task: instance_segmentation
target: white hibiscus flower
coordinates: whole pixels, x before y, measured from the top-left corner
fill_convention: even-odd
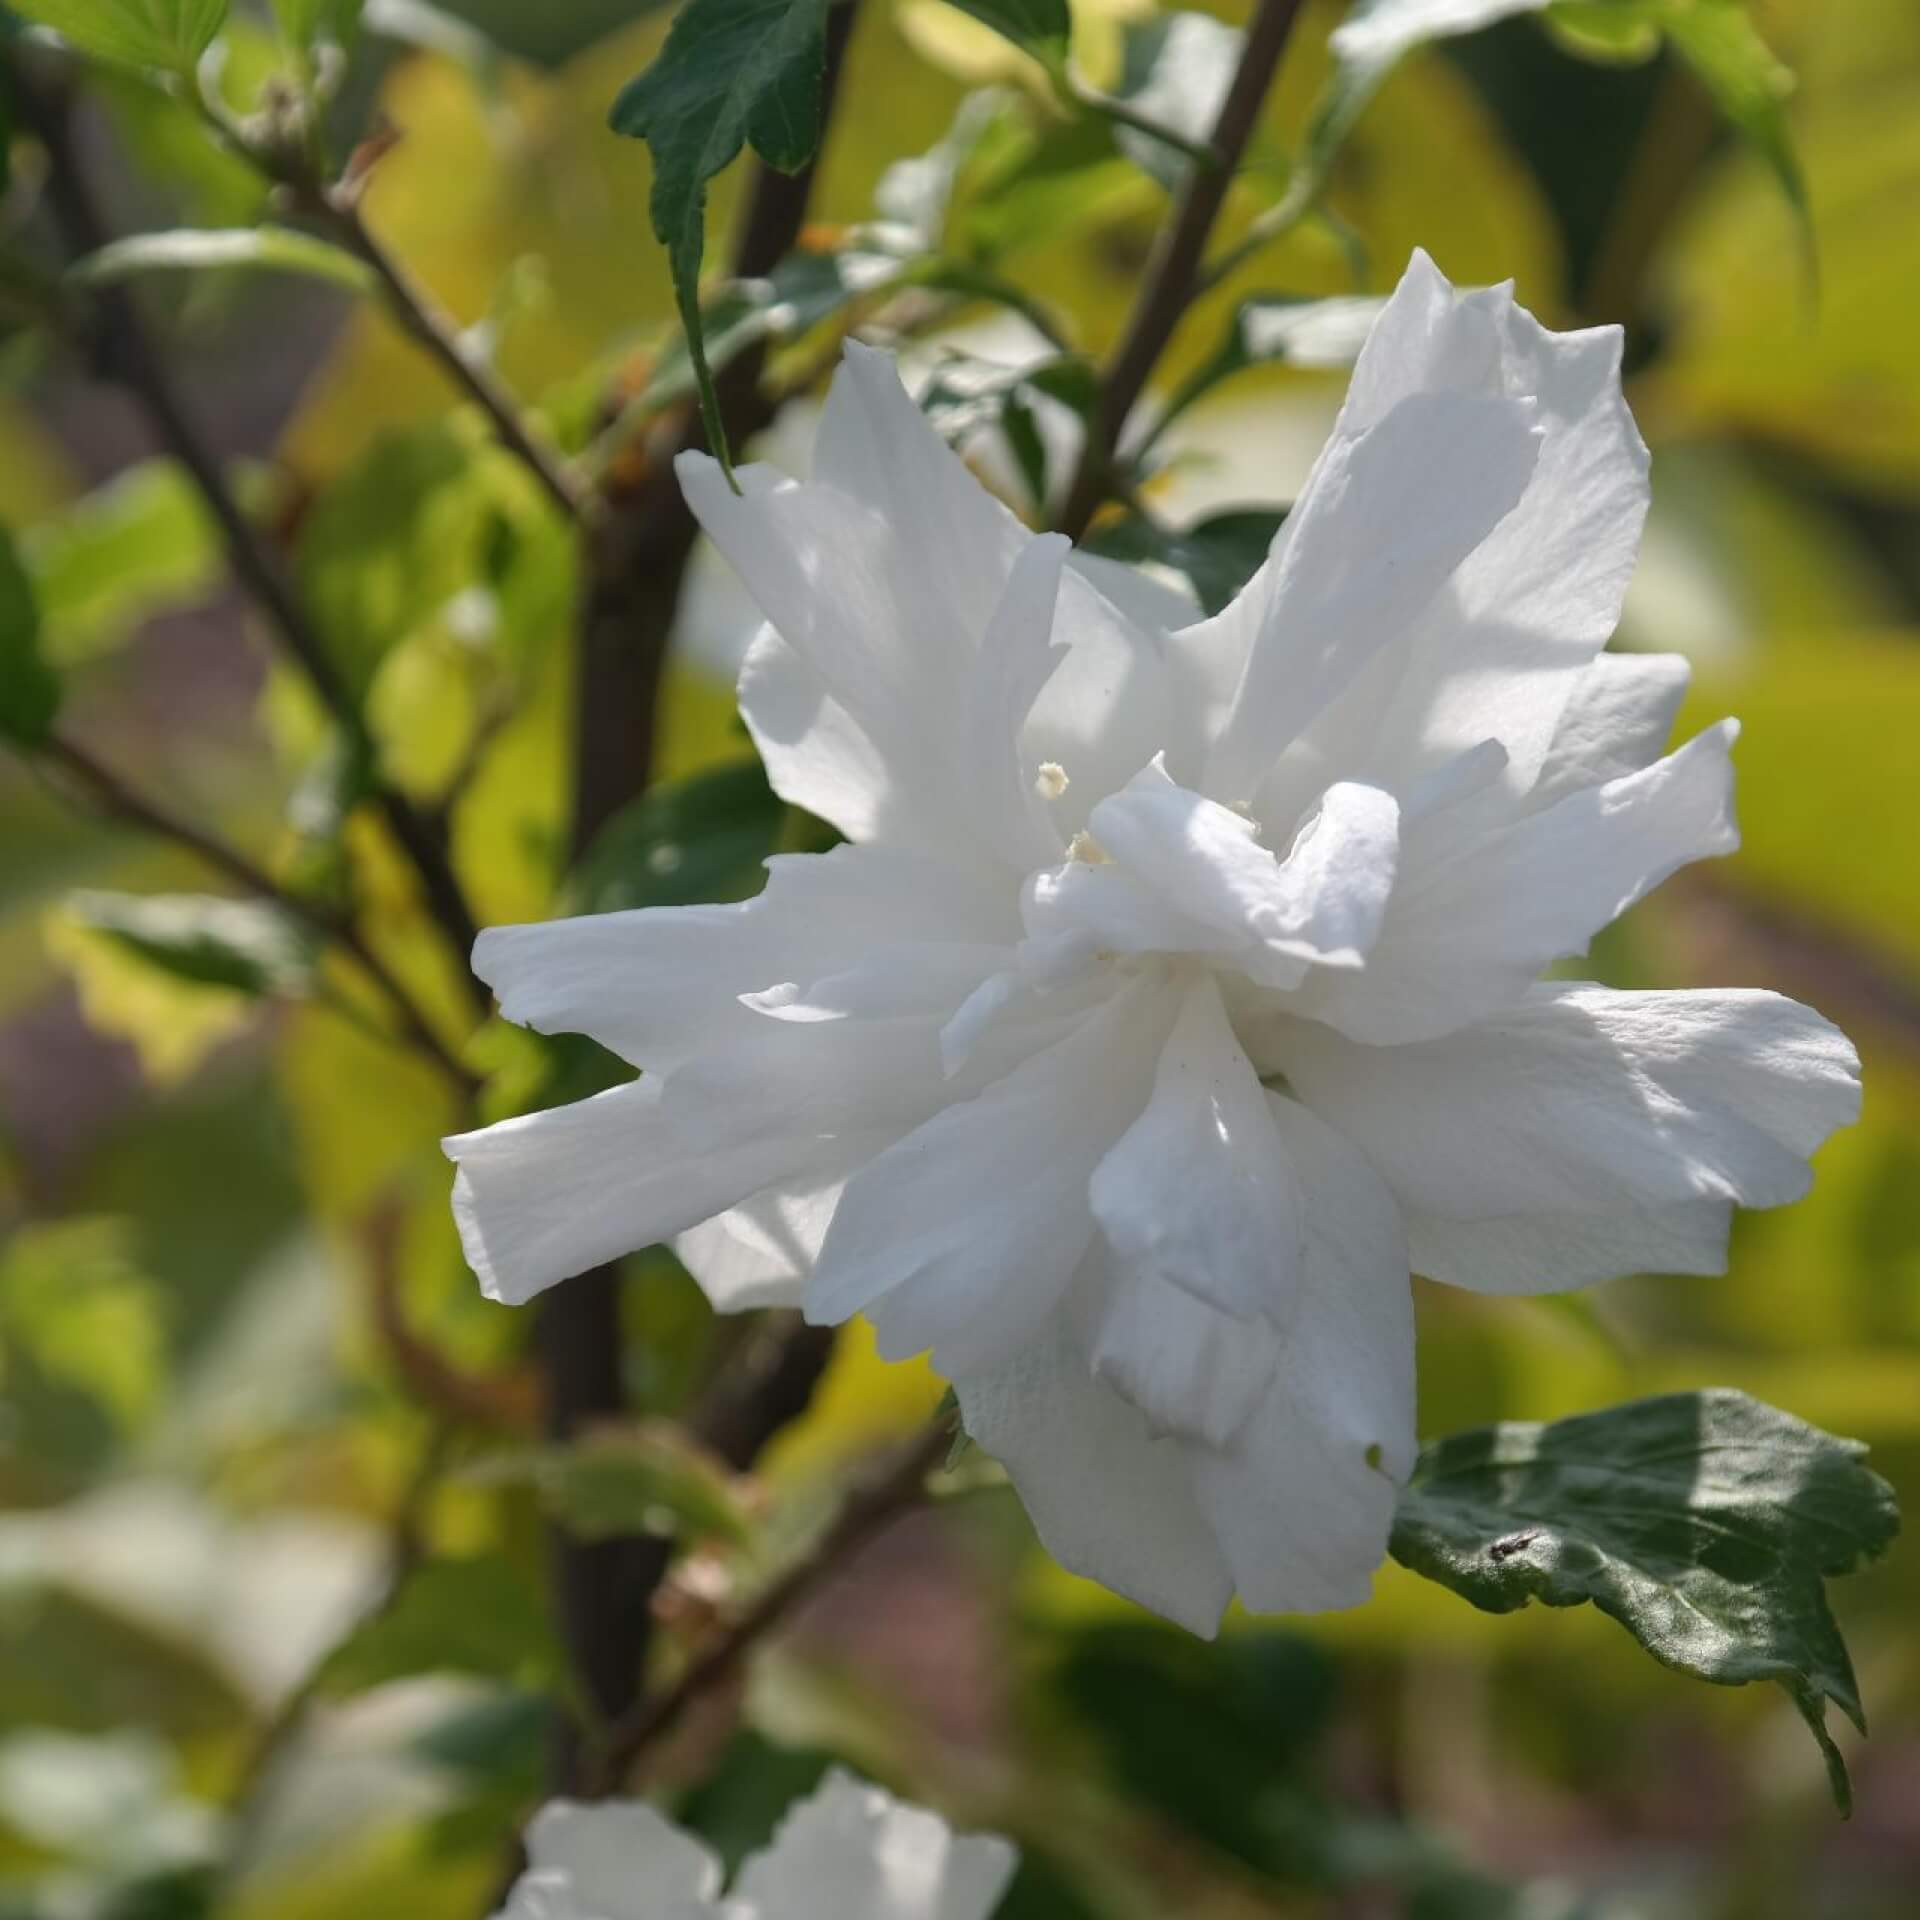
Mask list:
[[[686,496],[767,617],[741,673],[740,703],[778,791],[849,836],[829,855],[775,859],[766,892],[747,905],[625,913],[485,933],[475,959],[511,1020],[590,1035],[648,1071],[631,1086],[450,1141],[461,1233],[486,1292],[510,1302],[633,1247],[669,1238],[720,1309],[790,1301],[824,1324],[867,1313],[889,1357],[931,1350],[978,1442],[1005,1462],[1043,1539],[1062,1562],[1206,1633],[1235,1591],[1255,1610],[1336,1608],[1365,1597],[1415,1445],[1410,1270],[1481,1292],[1560,1290],[1628,1271],[1721,1271],[1732,1206],[1787,1203],[1808,1187],[1807,1154],[1857,1112],[1856,1055],[1810,1010],[1764,991],[1625,993],[1538,978],[1682,864],[1733,849],[1729,721],[1660,757],[1687,674],[1678,657],[1606,655],[1647,503],[1646,455],[1620,394],[1618,331],[1546,332],[1501,289],[1460,294],[1419,254],[1368,339],[1336,428],[1264,565],[1232,606],[1208,620],[1147,579],[1021,527],[928,430],[882,355],[851,346],[826,408],[809,484],[685,460]]]
[[[834,1769],[814,1794],[788,1811],[769,1848],[748,1858],[725,1898],[720,1864],[703,1844],[643,1803],[553,1801],[536,1813],[525,1834],[529,1864],[495,1920],[987,1920],[1011,1878],[1016,1856],[1007,1842],[993,1835],[955,1836],[942,1819]]]

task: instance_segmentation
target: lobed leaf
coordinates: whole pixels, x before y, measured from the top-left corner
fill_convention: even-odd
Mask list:
[[[620,92],[609,117],[614,131],[647,141],[655,166],[650,208],[655,235],[666,248],[709,443],[724,466],[731,460],[704,345],[699,296],[707,183],[748,144],[771,168],[796,173],[812,159],[820,136],[827,0],[693,0],[677,16],[659,57]]]
[[[1828,1605],[1824,1582],[1884,1553],[1899,1527],[1893,1492],[1861,1462],[1866,1450],[1731,1389],[1654,1397],[1549,1424],[1507,1423],[1453,1435],[1424,1450],[1401,1500],[1390,1547],[1396,1560],[1490,1612],[1512,1611],[1536,1599],[1555,1607],[1591,1602],[1620,1622],[1661,1663],[1721,1685],[1773,1679],[1788,1692],[1822,1748],[1836,1803],[1851,1808],[1846,1767],[1825,1725],[1825,1702],[1832,1701],[1864,1732],[1865,1720],[1849,1655]]]

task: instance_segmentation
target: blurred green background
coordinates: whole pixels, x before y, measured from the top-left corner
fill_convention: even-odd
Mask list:
[[[189,857],[78,813],[18,759],[0,759],[0,1914],[36,1920],[480,1916],[542,1777],[544,1701],[561,1675],[528,1488],[473,1466],[526,1432],[525,1318],[479,1299],[446,1216],[445,1085],[369,1032],[337,980],[270,997],[155,969],[98,892],[206,892]],[[1810,1200],[1739,1224],[1727,1278],[1620,1282],[1571,1305],[1421,1293],[1421,1430],[1581,1411],[1641,1392],[1725,1382],[1865,1441],[1910,1504],[1920,1492],[1920,13],[1909,0],[1768,0],[1753,12],[1798,79],[1790,115],[1810,194],[1817,276],[1776,183],[1673,61],[1584,65],[1526,20],[1422,52],[1393,77],[1344,155],[1331,203],[1367,244],[1367,284],[1385,290],[1418,243],[1459,283],[1507,278],[1548,323],[1625,322],[1632,402],[1654,453],[1654,511],[1620,644],[1684,651],[1697,667],[1685,727],[1738,713],[1743,852],[1673,882],[1608,938],[1597,965],[1617,985],[1769,985],[1811,1002],[1853,1034],[1865,1059],[1865,1118],[1822,1152]],[[1896,1920],[1920,1910],[1920,1540],[1835,1591],[1877,1730],[1849,1746],[1859,1811],[1836,1822],[1816,1751],[1780,1693],[1707,1689],[1661,1670],[1591,1610],[1489,1618],[1389,1565],[1368,1609],[1304,1623],[1239,1623],[1210,1651],[1050,1567],[1005,1490],[983,1487],[899,1528],[808,1609],[735,1700],[684,1734],[670,1771],[684,1817],[740,1852],[832,1755],[1026,1849],[1015,1920],[1288,1914]],[[362,684],[384,763],[423,802],[451,788],[455,859],[484,922],[543,916],[560,899],[574,558],[531,487],[386,320],[312,280],[207,274],[142,289],[194,410],[293,556],[303,592]],[[375,830],[333,820],[316,713],[255,632],[199,507],[126,402],[24,328],[0,343],[0,516],[16,530],[68,680],[67,729],[131,779],[293,875],[342,860],[371,898],[388,961],[445,1013],[448,966]],[[343,111],[400,133],[373,180],[368,219],[465,322],[491,315],[506,377],[565,417],[585,379],[639,378],[670,317],[664,262],[645,225],[646,152],[606,133],[605,106],[664,31],[630,0],[470,0],[429,15],[389,6],[360,52]],[[1024,82],[1016,56],[931,0],[865,1],[815,208],[823,226],[865,217],[883,166],[930,144],[971,85]],[[1003,268],[1097,350],[1111,341],[1165,198],[1126,161],[1067,143],[1003,221]],[[116,229],[251,222],[260,190],[175,103],[129,79],[88,86],[82,148]],[[1286,498],[1339,398],[1337,374],[1243,374],[1190,416],[1162,492],[1169,513]],[[821,1506],[846,1463],[932,1409],[940,1383],[876,1361],[856,1328],[755,1496],[771,1533]],[[740,759],[723,661],[744,641],[743,613],[703,571],[661,724],[662,777]],[[660,1254],[632,1263],[629,1380],[642,1409],[675,1409],[716,1338],[686,1279]],[[1347,290],[1343,250],[1312,228],[1251,261],[1181,332],[1166,372],[1199,364],[1239,292]],[[1255,149],[1255,183],[1298,134],[1338,8],[1313,8]],[[224,86],[241,101],[277,58],[266,29],[237,22]],[[1137,6],[1077,6],[1083,56],[1098,68]],[[524,1043],[498,1029],[479,1043],[487,1067],[529,1074]],[[683,1567],[672,1602],[697,1612],[718,1551]],[[32,158],[17,145],[10,199],[32,198]],[[383,1594],[398,1525],[407,1567]],[[775,443],[805,448],[804,408]]]

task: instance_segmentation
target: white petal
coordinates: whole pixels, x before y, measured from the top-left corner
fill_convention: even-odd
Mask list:
[[[740,671],[738,697],[741,715],[766,767],[770,783],[781,798],[822,818],[859,843],[932,847],[951,829],[946,816],[914,782],[912,766],[889,761],[828,689],[825,681],[770,625],[762,625],[750,643]]]
[[[1086,1191],[1095,1165],[1145,1102],[1154,1060],[1174,1011],[1165,992],[1147,981],[1124,989],[1069,1033],[970,1100],[948,1107],[870,1163],[849,1183],[824,1246],[805,1308],[811,1322],[831,1325],[865,1309],[874,1323],[883,1355],[900,1359],[932,1347],[934,1366],[951,1378],[992,1363],[1035,1333],[1062,1296],[1095,1230]]]
[[[805,1165],[813,1146],[802,1140],[764,1137],[728,1151],[692,1151],[665,1111],[659,1083],[650,1077],[563,1107],[520,1117],[441,1142],[458,1167],[452,1204],[466,1257],[488,1298],[518,1305],[559,1280],[671,1237],[772,1181]]]
[[[739,997],[793,980],[823,979],[899,946],[1014,944],[1022,930],[1006,886],[928,855],[844,844],[823,855],[779,856],[768,862],[769,880],[759,897],[731,906],[645,909],[483,930],[472,963],[498,996],[503,1016],[541,1032],[584,1032],[638,1065],[662,1069],[752,1031],[756,1018]]]
[[[1236,1588],[1252,1611],[1311,1611],[1356,1605],[1367,1597],[1390,1532],[1397,1486],[1410,1471],[1415,1453],[1413,1319],[1405,1241],[1394,1197],[1364,1158],[1298,1103],[1269,1095],[1273,1118],[1306,1206],[1300,1306],[1280,1347],[1277,1375],[1262,1404],[1225,1451],[1185,1444],[1195,1492],[1231,1565]]]
[[[1143,597],[1130,591],[1119,605],[1090,584],[1076,554],[1061,583],[1056,631],[1067,647],[1066,655],[1035,701],[1023,735],[1024,764],[1057,763],[1068,776],[1068,787],[1050,806],[1051,817],[1069,837],[1084,825],[1092,806],[1160,752],[1171,764],[1196,776],[1203,747],[1202,715],[1184,693],[1163,627],[1134,617]]]
[[[1116,1261],[1091,1325],[1091,1373],[1141,1412],[1155,1437],[1172,1434],[1212,1447],[1224,1447],[1245,1424],[1273,1381],[1281,1339],[1267,1318],[1235,1319],[1175,1283]]]
[[[1529,402],[1462,391],[1414,393],[1357,437],[1335,432],[1288,519],[1288,537],[1235,603],[1216,619],[1247,633],[1244,672],[1205,771],[1205,790],[1232,803],[1251,800],[1275,758],[1380,649],[1398,636],[1520,499],[1540,451]]]
[[[909,569],[911,597],[929,624],[948,618],[972,640],[983,632],[1018,551],[1032,538],[1014,515],[977,480],[961,458],[948,446],[901,383],[892,354],[849,340],[830,389],[812,454],[815,483],[856,500],[895,529],[901,563]],[[900,638],[914,645],[931,644],[931,632],[907,630]]]
[[[1432,1279],[1485,1293],[1530,1294],[1576,1288],[1625,1274],[1719,1274],[1726,1271],[1732,1202],[1700,1200],[1643,1208],[1623,1204],[1605,1213],[1535,1212],[1460,1221],[1412,1211],[1406,1219],[1413,1270]]]
[[[798,1306],[847,1179],[856,1168],[884,1148],[891,1136],[879,1132],[843,1136],[826,1162],[806,1176],[767,1187],[674,1238],[673,1249],[718,1312],[729,1313],[769,1306]]]
[[[1256,842],[1254,824],[1236,812],[1173,783],[1159,759],[1092,811],[1090,830],[1122,871],[1143,883],[1182,918],[1220,930],[1219,950],[1252,945],[1263,957],[1247,964],[1254,977],[1272,986],[1292,986],[1302,977],[1305,961],[1334,966],[1358,966],[1378,930],[1393,880],[1398,830],[1398,805],[1380,790],[1347,785],[1330,790],[1283,860]]]
[[[1299,1202],[1259,1080],[1229,1025],[1216,985],[1204,975],[1188,991],[1156,1068],[1152,1095],[1145,1109],[1096,1169],[1089,1189],[1093,1212],[1121,1267],[1153,1282],[1169,1284],[1241,1320],[1287,1321],[1296,1302],[1300,1240]]]
[[[720,1866],[701,1842],[673,1825],[649,1805],[635,1801],[581,1803],[557,1799],[540,1808],[526,1829],[526,1847],[534,1871],[565,1875],[571,1905],[565,1910],[590,1920],[698,1920],[717,1913]]]
[[[1058,665],[1066,643],[1054,639],[1054,617],[1069,543],[1059,535],[1040,536],[1021,552],[986,629],[970,718],[970,759],[975,773],[980,835],[1022,874],[1060,858],[1065,844],[1033,782],[1039,758],[1028,761],[1022,750],[1022,730],[1038,694]]]
[[[1682,655],[1601,652],[1577,679],[1528,801],[1535,809],[1581,788],[1590,787],[1649,766],[1663,753],[1687,688],[1691,666]]]
[[[1210,1639],[1233,1591],[1230,1573],[1194,1498],[1180,1442],[1153,1439],[1140,1412],[1089,1375],[1084,1355],[1063,1337],[1043,1334],[993,1371],[954,1380],[967,1433],[1008,1469],[1042,1543],[1059,1563]]]
[[[948,1014],[975,991],[982,979],[1009,964],[1015,950],[996,944],[901,942],[806,985],[792,980],[741,996],[742,1004],[768,1018],[794,1023],[883,1018],[906,1014]]]
[[[1769,1207],[1797,1199],[1811,1182],[1806,1156],[1858,1111],[1857,1058],[1846,1038],[1814,1012],[1778,995],[1754,991],[1620,993],[1585,985],[1541,985],[1494,1019],[1433,1041],[1372,1049],[1302,1022],[1279,1046],[1283,1071],[1304,1100],[1363,1149],[1412,1211],[1451,1220],[1566,1212],[1607,1215],[1701,1201]],[[1560,1283],[1553,1270],[1540,1272],[1542,1290]]]
[[[1570,794],[1552,806],[1448,847],[1450,812],[1443,807],[1412,826],[1402,843],[1400,876],[1366,969],[1354,974],[1318,973],[1306,982],[1295,1000],[1296,1011],[1376,1046],[1425,1039],[1448,1033],[1514,1000],[1550,961],[1584,952],[1593,935],[1682,865],[1736,848],[1729,750],[1738,728],[1727,720],[1648,769]]]
[[[1621,394],[1617,327],[1558,334],[1543,329],[1502,287],[1457,296],[1424,254],[1416,254],[1358,365],[1335,433],[1352,433],[1384,420],[1413,393],[1446,392],[1529,396],[1538,402],[1539,458],[1521,499],[1428,606],[1327,709],[1277,769],[1256,802],[1264,818],[1301,805],[1334,778],[1360,779],[1394,786],[1490,736],[1509,753],[1505,786],[1516,797],[1531,788],[1578,678],[1615,628],[1647,508],[1647,455]]]
[[[813,1795],[787,1811],[769,1848],[744,1862],[734,1892],[755,1920],[985,1920],[1010,1880],[1017,1859],[1011,1846],[996,1835],[956,1836],[934,1812],[911,1806],[834,1768]]]

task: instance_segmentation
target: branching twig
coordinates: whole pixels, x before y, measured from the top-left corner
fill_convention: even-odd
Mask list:
[[[671,1732],[697,1700],[732,1675],[752,1650],[828,1577],[842,1569],[871,1539],[922,1499],[927,1478],[945,1458],[953,1439],[950,1422],[937,1418],[882,1472],[854,1491],[813,1551],[765,1590],[741,1619],[688,1665],[672,1686],[636,1707],[610,1727],[595,1751],[588,1785],[596,1794],[615,1790],[656,1743]]]
[[[307,189],[301,194],[301,208],[329,235],[371,269],[389,313],[439,365],[457,387],[484,412],[501,442],[527,467],[554,504],[568,518],[585,526],[595,517],[598,503],[570,471],[561,453],[541,436],[485,357],[468,347],[457,323],[372,232],[362,216],[357,185]]]
[[[400,1021],[400,1032],[392,1037],[409,1043],[433,1061],[466,1098],[477,1092],[480,1082],[441,1039],[402,984],[369,945],[352,919],[282,886],[269,872],[216,836],[143,797],[84,748],[58,734],[44,744],[41,757],[64,772],[104,814],[181,847],[252,896],[267,901],[323,939],[338,944],[383,993]]]
[[[1204,251],[1304,0],[1261,0],[1248,32],[1239,65],[1208,142],[1221,164],[1191,167],[1146,269],[1142,289],[1119,344],[1103,375],[1099,402],[1088,423],[1088,437],[1057,525],[1078,540],[1108,492],[1113,458],[1127,419],[1176,327],[1195,295]]]
[[[271,546],[235,500],[218,459],[188,413],[130,298],[118,288],[102,288],[95,294],[93,356],[98,372],[126,387],[141,403],[165,448],[187,472],[223,539],[233,574],[263,613],[339,727],[358,750],[369,748],[365,721],[317,626],[313,624]],[[45,89],[14,58],[7,69],[21,118],[48,153],[47,195],[69,249],[78,257],[97,252],[109,238],[73,146],[64,102]],[[376,805],[419,876],[431,916],[465,963],[477,930],[452,867],[445,835],[401,794],[381,784],[372,793]],[[484,1005],[463,966],[458,970],[477,1013]]]

